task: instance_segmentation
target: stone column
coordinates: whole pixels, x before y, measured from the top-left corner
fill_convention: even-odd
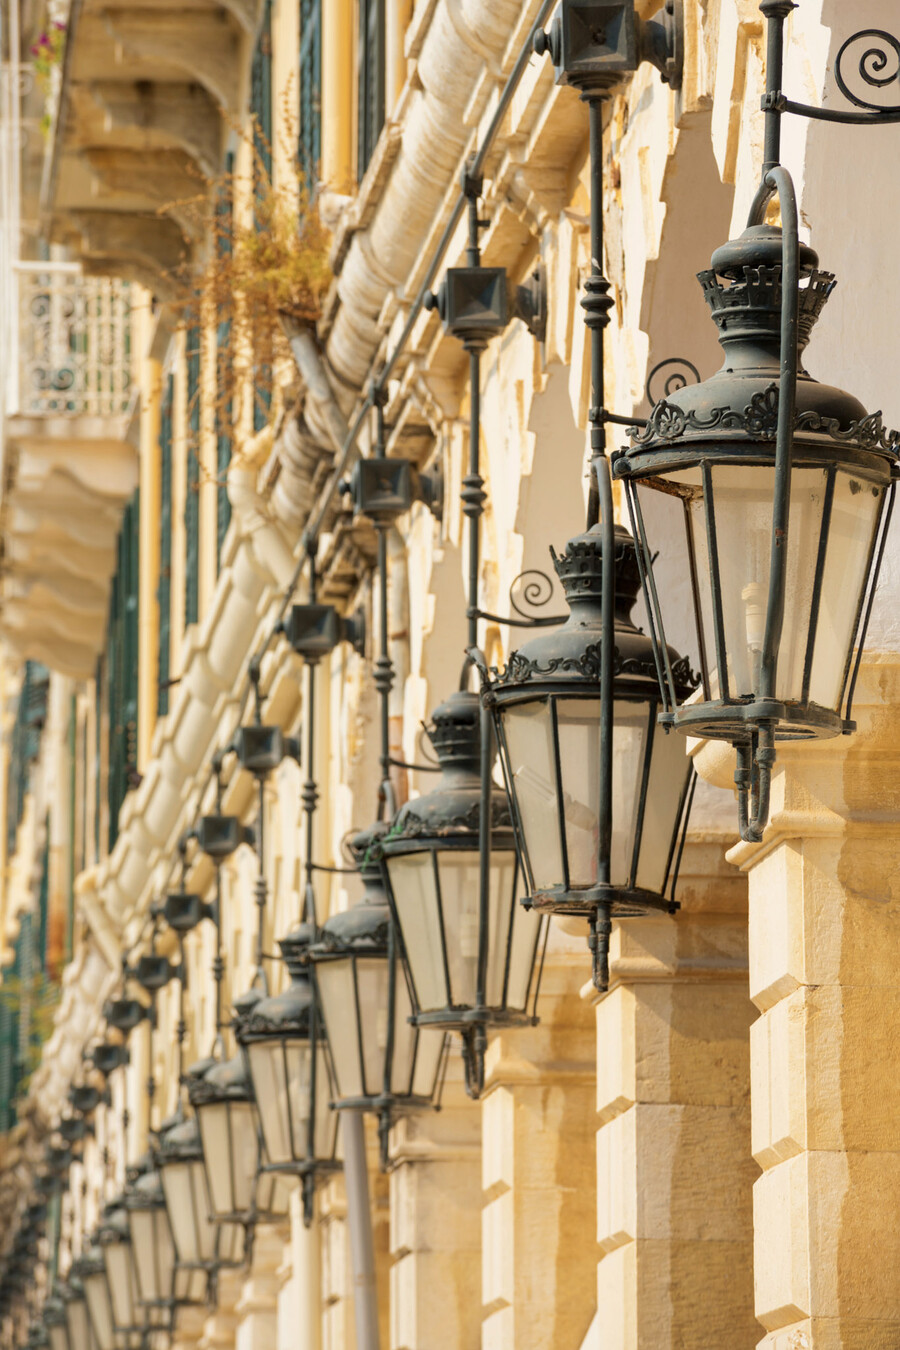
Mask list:
[[[851,737],[779,747],[770,822],[761,845],[738,845],[729,856],[750,873],[750,993],[761,1014],[752,1031],[753,1155],[764,1171],[754,1188],[756,1314],[765,1331],[759,1347],[781,1350],[897,1350],[900,1335],[900,1081],[895,1067],[900,1025],[900,656],[892,654],[864,662],[853,712],[859,730]]]
[[[483,1191],[482,1246],[483,1350],[545,1350],[549,1347],[580,1347],[595,1309],[594,1284],[597,1254],[592,1235],[595,1207],[591,1140],[595,1129],[593,1032],[590,1011],[578,996],[590,963],[587,948],[555,931],[550,941],[572,950],[550,952],[545,965],[538,1008],[539,1026],[491,1034],[483,1105],[482,1178]]]
[[[390,1175],[390,1350],[470,1350],[477,1342],[480,1320],[479,1286],[481,1246],[480,1109],[465,1096],[457,1047],[453,1045],[440,1111],[426,1111],[401,1120],[392,1132],[391,1151],[394,1167]]]
[[[263,1226],[257,1228],[255,1233],[252,1266],[235,1309],[238,1321],[235,1343],[236,1350],[272,1350],[277,1344],[277,1309],[280,1280],[279,1275],[287,1233],[281,1226]]]
[[[748,994],[745,884],[739,873],[725,863],[722,834],[693,835],[683,857],[677,898],[683,907],[675,917],[660,915],[622,921],[613,926],[610,992],[597,1001],[597,1205],[599,1242],[597,1347],[608,1350],[743,1350],[754,1344],[751,1193],[756,1171],[750,1156],[749,1029],[753,1011]]]

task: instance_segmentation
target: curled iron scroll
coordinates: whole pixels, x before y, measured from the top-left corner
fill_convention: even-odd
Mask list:
[[[685,358],[673,357],[659,362],[649,372],[645,388],[645,395],[651,407],[670,396],[690,383],[701,383],[700,373],[694,364]]]
[[[857,49],[857,43],[867,43],[858,58],[857,73],[862,82],[871,89],[884,89],[891,85],[898,85],[897,91],[900,96],[900,40],[886,31],[874,29],[860,31],[850,36],[842,45],[836,56],[834,67],[835,80],[842,94],[857,107],[876,112],[892,112],[900,110],[900,102],[889,104],[876,102],[862,93],[854,93],[848,85],[844,68],[845,57],[851,67],[854,57],[848,57],[851,48]]]
[[[551,578],[539,569],[532,568],[525,570],[515,577],[510,586],[509,593],[510,606],[516,614],[525,619],[529,619],[533,617],[529,610],[522,607],[520,600],[531,609],[538,609],[548,604],[553,596],[553,584]]]

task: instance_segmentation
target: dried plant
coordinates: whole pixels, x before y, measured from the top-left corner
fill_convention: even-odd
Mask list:
[[[189,335],[188,356],[196,355],[199,333],[215,334],[215,434],[229,438],[249,421],[255,431],[266,422],[275,392],[277,371],[291,361],[281,315],[312,324],[319,318],[332,275],[329,260],[330,238],[295,153],[289,154],[286,147],[296,146],[296,122],[289,109],[287,91],[279,127],[283,162],[293,165],[292,181],[274,182],[271,149],[254,121],[240,132],[240,139],[249,149],[250,173],[231,170],[203,181],[197,198],[168,205],[163,211],[177,210],[195,240],[202,240],[207,248],[200,262],[187,262],[174,280],[181,321]],[[199,428],[199,408],[188,410],[192,426]],[[248,400],[254,414],[247,418]]]

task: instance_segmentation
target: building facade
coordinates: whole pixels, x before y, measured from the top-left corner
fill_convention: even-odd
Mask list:
[[[479,648],[500,668],[523,636],[492,616],[565,609],[556,577],[536,605],[526,577],[584,529],[591,398],[590,340],[580,303],[590,261],[591,168],[586,105],[537,54],[524,62],[495,129],[502,92],[551,7],[534,0],[76,0],[12,7],[3,36],[2,656],[0,1094],[0,1204],[6,1235],[2,1346],[16,1350],[184,1094],[179,1072],[234,1038],[216,1023],[265,968],[274,993],[289,984],[275,944],[303,918],[310,878],[320,925],[363,894],[347,842],[378,813],[380,716],[375,678],[382,609],[393,676],[387,726],[397,805],[432,788],[423,724],[456,688],[466,646],[472,386],[464,347],[416,297],[467,260],[460,182],[469,156],[484,144],[480,259],[538,302],[542,330],[523,301],[480,356]],[[535,1025],[490,1028],[481,1097],[469,1097],[454,1034],[439,1105],[395,1120],[382,1172],[375,1118],[366,1116],[372,1278],[361,1272],[354,1203],[340,1167],[320,1179],[308,1225],[299,1187],[276,1222],[257,1224],[250,1259],[218,1274],[214,1298],[177,1310],[171,1345],[202,1350],[350,1350],[368,1331],[355,1315],[374,1287],[379,1342],[393,1350],[710,1350],[893,1350],[900,1337],[900,1100],[890,1056],[900,1025],[900,903],[895,882],[900,815],[893,761],[900,694],[900,545],[889,535],[855,695],[856,734],[780,747],[763,841],[739,841],[729,745],[687,741],[699,779],[678,878],[678,910],[613,923],[609,992],[596,992],[582,919],[549,924]],[[764,160],[765,21],[756,0],[683,0],[683,75],[669,88],[646,61],[614,85],[604,103],[602,141],[607,407],[643,418],[687,361],[705,378],[723,358],[695,275],[745,226]],[[782,156],[798,187],[802,234],[839,281],[810,346],[809,369],[897,424],[893,306],[899,131],[785,117]],[[151,950],[182,966],[128,1038],[130,1061],[112,1073],[25,1257],[14,1247],[75,1085],[98,1082],[85,1056],[106,1033],[109,1000],[137,992],[131,971]],[[837,107],[836,56],[851,31],[891,29],[889,0],[803,0],[786,19],[785,92],[815,107]],[[377,450],[378,410],[366,402],[385,365],[385,449],[432,485],[385,532],[386,594],[375,527],[337,486]],[[313,557],[319,603],[366,622],[321,656],[312,701],[307,669],[279,626],[308,595]],[[229,747],[256,715],[301,745],[261,779],[242,768]],[[217,901],[221,933],[208,917],[180,941],[160,912],[177,890]],[[238,817],[246,837],[216,865],[191,833],[214,813]],[[675,641],[687,630],[688,590],[664,579]],[[608,449],[624,444],[624,427],[607,425]]]

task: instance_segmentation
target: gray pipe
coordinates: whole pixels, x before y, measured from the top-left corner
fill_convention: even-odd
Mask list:
[[[379,1350],[379,1331],[373,1231],[370,1204],[363,1113],[355,1110],[344,1110],[341,1114],[344,1161],[344,1170],[350,1238],[357,1350]]]

